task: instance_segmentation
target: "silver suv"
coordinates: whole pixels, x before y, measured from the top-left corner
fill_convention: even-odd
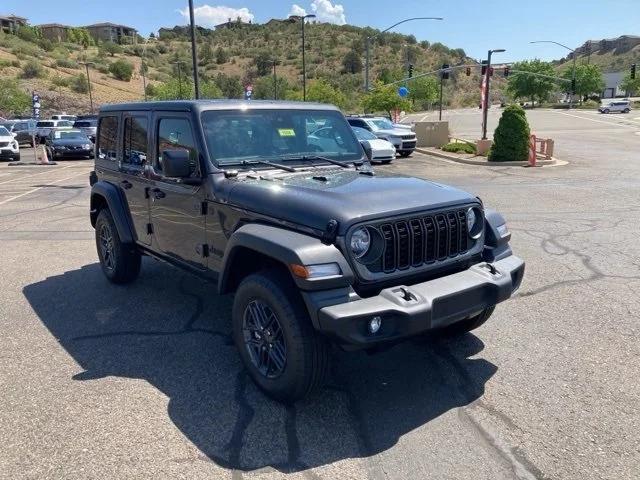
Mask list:
[[[415,133],[405,128],[400,128],[394,125],[391,121],[384,117],[365,116],[365,117],[350,116],[346,119],[351,126],[363,128],[371,132],[379,138],[384,139],[392,143],[395,147],[397,152],[403,157],[407,157],[411,155],[415,149],[416,145],[416,137]]]
[[[631,102],[627,100],[621,101],[615,101],[605,105],[605,104],[601,105],[598,110],[601,113],[607,114],[611,112],[629,113],[631,109]]]

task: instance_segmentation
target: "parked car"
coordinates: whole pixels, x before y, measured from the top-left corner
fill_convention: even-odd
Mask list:
[[[93,158],[94,145],[86,135],[82,131],[75,129],[55,129],[46,137],[45,144],[45,148],[50,159],[58,159],[66,157],[77,157]]]
[[[5,160],[12,160],[16,161],[20,160],[20,152],[19,145],[12,134],[4,127],[0,125],[0,159]]]
[[[154,102],[102,105],[99,118],[94,171],[90,173],[90,214],[101,269],[108,280],[119,285],[134,281],[140,272],[142,256],[151,256],[216,282],[218,293],[234,293],[231,317],[233,339],[249,375],[262,390],[275,399],[289,401],[300,399],[322,384],[328,370],[331,342],[348,349],[359,348],[372,349],[443,327],[461,333],[477,328],[489,319],[496,304],[509,298],[519,287],[524,274],[524,262],[511,253],[509,232],[502,216],[486,207],[475,195],[418,178],[386,172],[374,172],[363,149],[338,107],[307,102],[229,101]],[[332,128],[337,151],[309,141],[308,124]]]
[[[57,129],[72,128],[74,122],[66,120],[39,120],[36,125],[36,132],[39,143],[43,143],[48,135],[53,131]]]
[[[350,116],[346,119],[351,126],[363,128],[371,132],[379,138],[387,140],[395,146],[397,152],[403,157],[408,157],[415,150],[416,144],[416,136],[414,132],[408,131],[404,128],[396,128],[391,121],[384,117],[371,117],[367,116],[363,117]]]
[[[621,101],[617,101],[611,102],[605,105],[601,105],[598,109],[599,113],[604,113],[606,114],[614,112],[625,113],[629,113],[631,110],[631,102],[628,100],[623,100]]]
[[[394,145],[387,140],[381,139],[369,131],[360,127],[351,127],[360,143],[366,148],[367,144],[371,149],[371,163],[390,163],[396,156],[396,150]]]
[[[97,129],[97,119],[84,119],[80,120],[76,120],[73,125],[73,128],[81,130],[84,133],[90,138],[92,142],[95,142],[95,138]]]
[[[69,121],[73,122],[77,120],[77,118],[75,115],[61,114],[56,114],[51,116],[51,119],[56,120],[62,120]]]
[[[0,123],[0,125],[5,127],[10,133],[15,134],[14,137],[19,144],[27,144],[33,147],[34,137],[37,133],[36,128],[36,120],[17,120],[4,123]]]

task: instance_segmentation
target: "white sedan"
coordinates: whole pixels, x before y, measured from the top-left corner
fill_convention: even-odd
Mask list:
[[[372,163],[388,163],[396,158],[396,149],[393,144],[386,140],[378,138],[378,137],[364,128],[351,126],[358,140],[362,143],[366,142],[371,146],[372,152]]]
[[[18,143],[15,139],[13,135],[4,127],[0,125],[0,159],[8,159],[16,161],[20,160],[20,152]]]

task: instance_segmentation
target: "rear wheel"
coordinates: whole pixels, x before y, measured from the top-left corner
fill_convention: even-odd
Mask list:
[[[625,109],[624,109],[623,113],[628,113],[631,111],[629,110],[631,109],[627,108]]]
[[[284,272],[273,269],[250,275],[242,281],[235,295],[232,317],[234,341],[245,366],[252,379],[268,396],[283,402],[293,402],[307,396],[315,389],[323,384],[328,369],[329,357],[329,345],[314,330],[305,307],[290,277]]]
[[[484,310],[478,314],[455,323],[445,328],[444,332],[446,334],[454,336],[463,334],[476,329],[483,325],[491,316],[495,308],[495,305]]]
[[[607,114],[611,112],[610,111],[609,109],[604,109],[603,113]]]
[[[95,224],[96,245],[99,259],[104,275],[112,282],[118,284],[129,283],[136,279],[139,274],[141,266],[141,256],[134,246],[123,244],[120,239],[115,223],[108,209],[102,209],[99,214]]]

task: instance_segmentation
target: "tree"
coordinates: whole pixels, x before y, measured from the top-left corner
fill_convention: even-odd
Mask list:
[[[636,79],[631,79],[630,73],[626,73],[620,85],[621,88],[630,96],[635,93],[640,93],[640,74],[636,74]]]
[[[24,113],[31,108],[31,96],[24,91],[19,86],[18,81],[14,79],[0,78],[0,116],[5,116],[10,117],[14,115],[19,115]]]
[[[346,103],[346,97],[342,92],[336,89],[324,79],[319,79],[311,82],[307,89],[307,100],[312,101],[332,104],[340,108],[344,107]]]
[[[34,43],[38,41],[41,37],[41,33],[38,27],[34,27],[25,25],[18,28],[17,32],[17,36],[23,40]]]
[[[167,82],[154,85],[154,93],[153,98],[157,100],[172,100],[189,99],[193,98],[193,92],[194,90],[193,85],[189,78],[183,78],[181,82],[176,76]]]
[[[352,74],[356,74],[361,72],[363,67],[361,59],[357,52],[351,49],[345,56],[343,60],[343,72]]]
[[[275,93],[273,76],[265,76],[257,79],[253,84],[253,97],[256,99],[273,99]],[[277,91],[278,99],[282,99],[284,98],[289,87],[287,80],[281,76],[277,76]]]
[[[213,59],[213,51],[209,42],[205,42],[202,46],[199,51],[199,55],[200,59],[199,63],[201,66],[209,64]]]
[[[421,110],[427,107],[429,103],[435,101],[438,97],[438,83],[434,77],[420,77],[412,80],[408,83],[409,92],[409,98],[414,104],[418,103]]]
[[[518,105],[509,105],[504,109],[494,134],[494,142],[491,148],[489,159],[492,161],[519,161],[526,160],[528,155],[530,131],[524,110]]]
[[[254,64],[257,70],[258,76],[263,76],[269,74],[271,70],[273,63],[273,58],[271,53],[267,51],[260,51],[254,59]]]
[[[376,83],[373,90],[364,96],[363,105],[365,111],[374,112],[386,112],[390,117],[393,110],[404,110],[406,111],[411,109],[411,105],[408,100],[399,96],[395,86],[391,85],[384,85],[380,83]]]
[[[103,50],[111,56],[114,57],[116,53],[117,54],[118,54],[122,53],[123,49],[120,45],[113,42],[104,42],[102,45],[102,50]]]
[[[218,64],[223,64],[228,62],[229,60],[229,53],[224,48],[220,47],[219,46],[216,50],[215,55],[217,65]]]
[[[209,99],[222,98],[223,94],[220,88],[213,82],[202,82],[200,85],[200,97],[204,99]]]
[[[87,93],[89,89],[89,85],[85,74],[78,74],[72,78],[69,85],[71,89],[75,92],[80,93]]]
[[[133,65],[129,62],[121,59],[112,63],[109,67],[109,71],[116,79],[129,82],[131,79],[133,71]]]
[[[533,102],[547,100],[551,92],[555,89],[557,84],[553,77],[557,76],[551,64],[537,59],[514,63],[512,67],[512,72],[509,78],[507,90],[512,95],[514,99],[529,99]]]
[[[575,94],[579,95],[581,99],[585,96],[595,93],[601,93],[605,86],[605,83],[599,66],[592,64],[580,65],[576,66],[575,73],[576,85]],[[573,66],[563,72],[563,77],[569,81],[573,78]]]

